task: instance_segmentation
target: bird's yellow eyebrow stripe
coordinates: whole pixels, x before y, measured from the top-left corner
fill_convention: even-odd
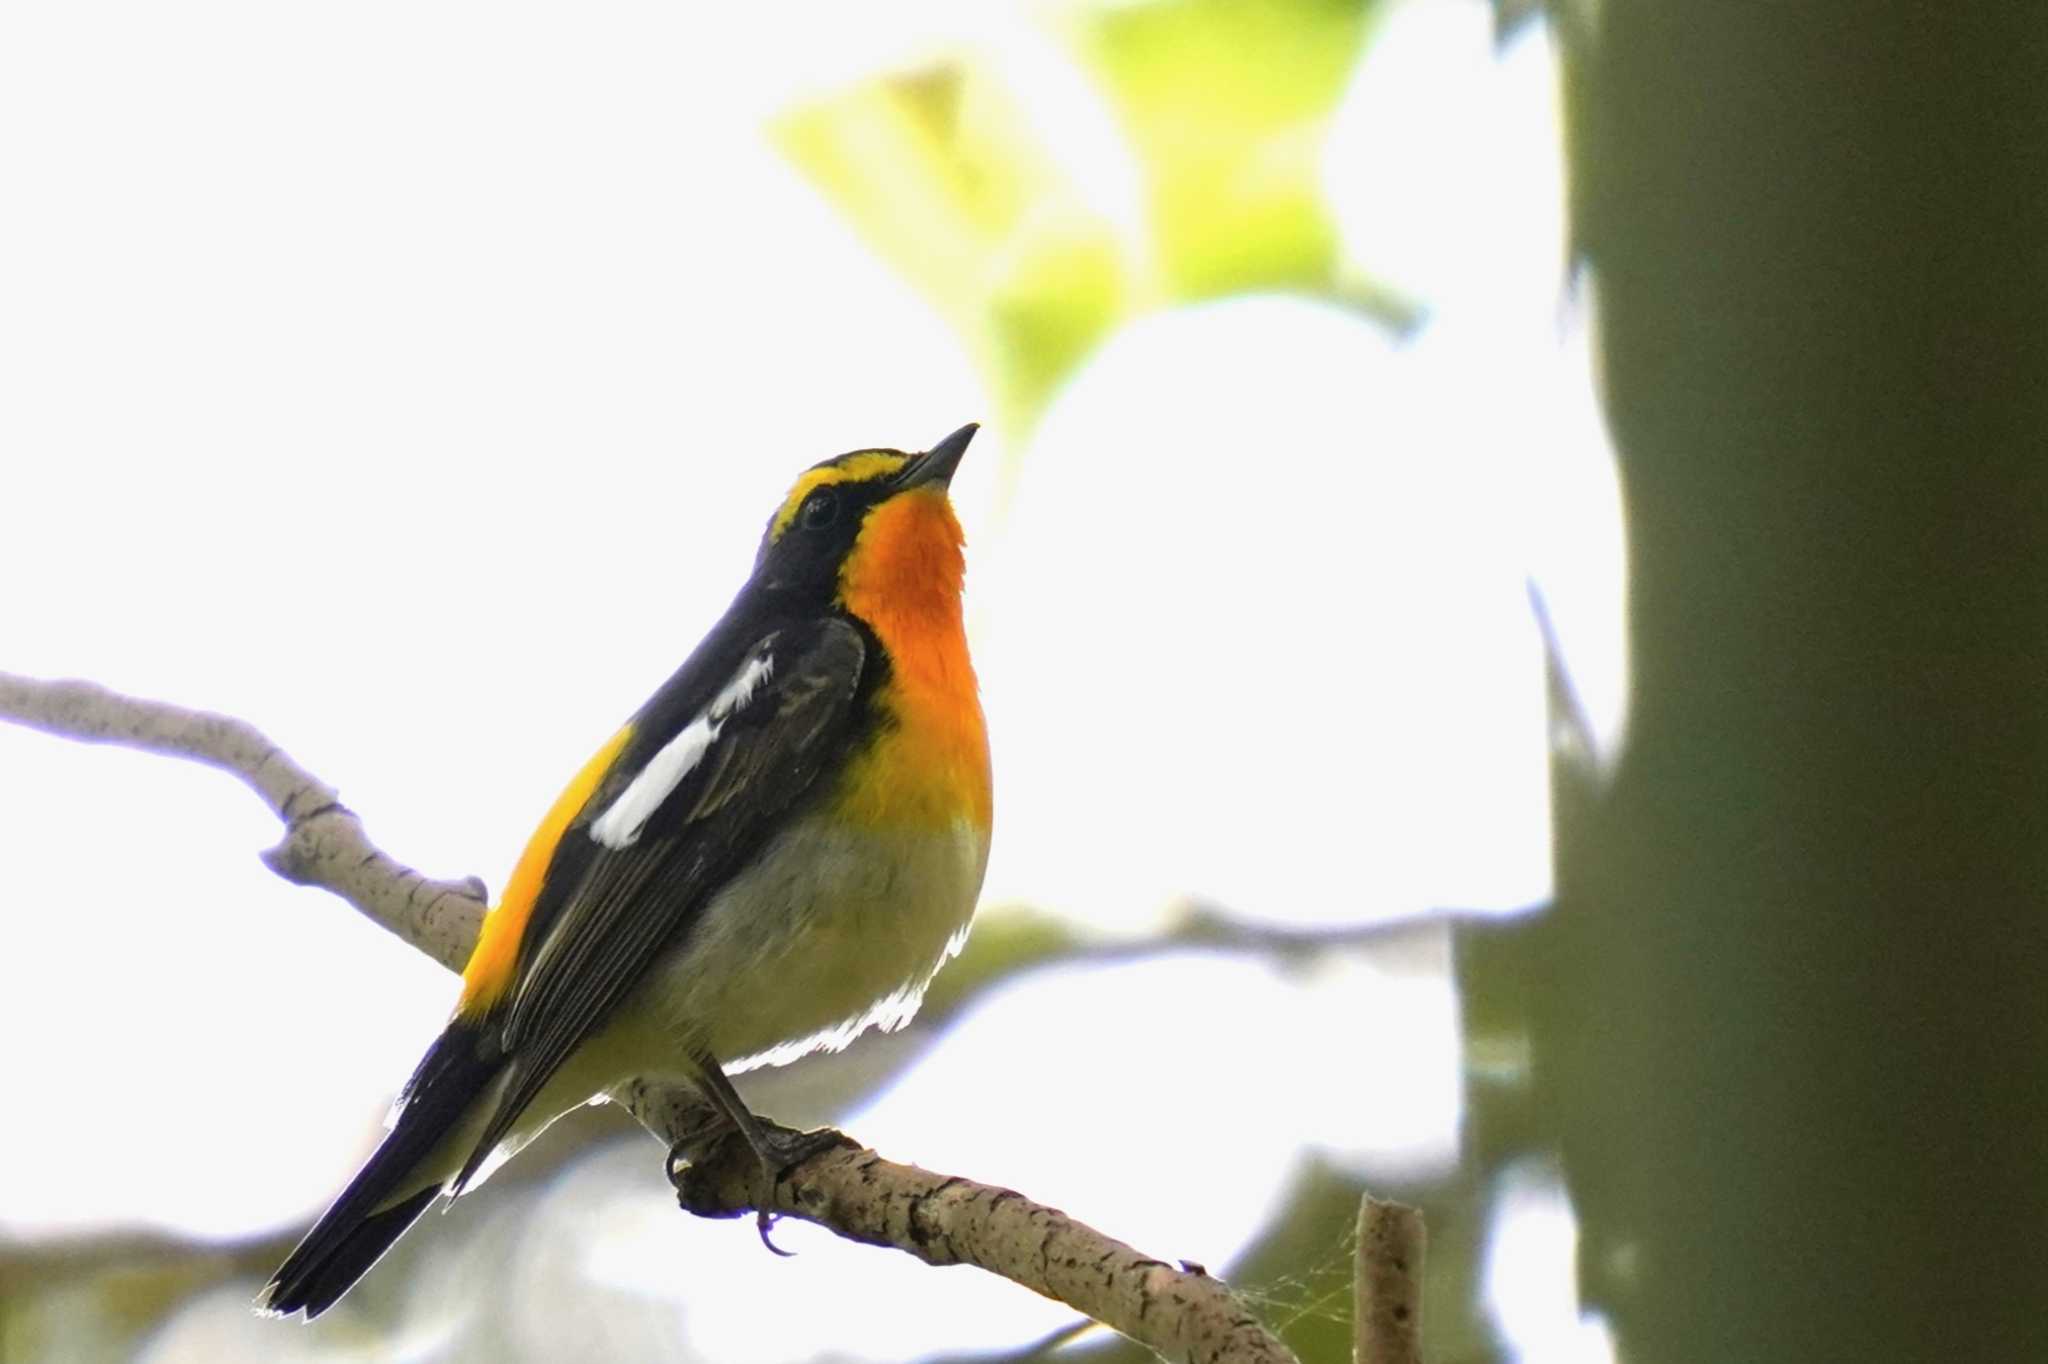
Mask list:
[[[464,970],[464,984],[456,1013],[472,1014],[499,1002],[511,985],[517,963],[519,945],[548,868],[561,837],[612,768],[615,761],[634,733],[632,724],[622,727],[576,774],[555,801],[527,843],[496,906],[487,914],[476,946]]]
[[[873,478],[890,476],[901,470],[909,458],[901,453],[866,451],[843,456],[839,460],[808,470],[798,479],[771,523],[769,539],[778,540],[794,519],[805,498],[818,487],[847,482],[863,482]]]

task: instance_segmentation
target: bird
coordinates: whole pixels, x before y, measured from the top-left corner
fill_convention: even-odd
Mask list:
[[[819,462],[799,476],[767,524],[750,574],[723,615],[680,667],[571,778],[526,844],[468,959],[454,1013],[402,1090],[383,1141],[265,1286],[256,1307],[269,1315],[317,1317],[334,1305],[432,1203],[462,1194],[564,1112],[644,1078],[685,1084],[743,1135],[771,1176],[814,1152],[816,1136],[762,1123],[732,1089],[732,1073],[844,1045],[866,1028],[898,1028],[912,1016],[931,976],[963,944],[986,869],[992,820],[989,743],[963,621],[964,539],[948,486],[978,427],[970,422],[922,453],[865,448]]]

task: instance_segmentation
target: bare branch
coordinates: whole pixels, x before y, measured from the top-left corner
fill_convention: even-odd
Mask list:
[[[1401,1203],[1378,1200],[1369,1194],[1363,1198],[1359,1215],[1356,1269],[1355,1364],[1421,1364],[1420,1334],[1422,1269],[1427,1237],[1420,1211]]]
[[[1075,1308],[1181,1364],[1281,1364],[1294,1358],[1217,1279],[1172,1268],[1018,1193],[888,1162],[866,1149],[827,1151],[786,1173],[763,1199],[754,1197],[759,1164],[742,1142],[707,1139],[717,1121],[691,1090],[636,1083],[621,1096],[628,1110],[670,1147],[694,1146],[704,1154],[682,1177],[683,1205],[703,1216],[736,1216],[749,1211],[802,1217],[849,1239],[906,1250],[931,1264],[971,1263]],[[483,918],[482,883],[433,881],[383,855],[333,790],[300,767],[253,726],[236,718],[128,697],[87,681],[44,681],[0,672],[0,716],[58,736],[191,759],[230,772],[255,791],[286,825],[286,837],[263,858],[281,877],[336,892],[375,922],[454,971],[465,964]]]
[[[894,1163],[856,1145],[819,1154],[786,1172],[765,1192],[758,1160],[743,1140],[730,1136],[685,1170],[677,1183],[683,1208],[707,1218],[759,1212],[816,1222],[849,1239],[903,1251],[935,1266],[966,1263],[992,1269],[1024,1287],[1076,1308],[1177,1364],[1282,1364],[1295,1359],[1226,1286],[1202,1271],[1181,1269],[1152,1258],[1016,1191]]]
[[[291,882],[324,888],[342,897],[366,916],[453,971],[461,970],[475,941],[484,913],[482,882],[438,882],[389,858],[370,841],[357,816],[340,803],[337,791],[303,769],[252,725],[236,718],[126,696],[87,681],[46,681],[0,672],[0,717],[61,737],[92,743],[106,743],[200,762],[232,774],[257,793],[286,826],[285,838],[262,855],[267,867]]]

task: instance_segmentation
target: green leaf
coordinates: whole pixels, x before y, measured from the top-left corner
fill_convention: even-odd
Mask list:
[[[1339,282],[1338,233],[1321,191],[1321,153],[1328,122],[1360,55],[1370,7],[1361,0],[1182,0],[1085,10],[1073,21],[1073,40],[1113,101],[1144,165],[1162,281],[1169,298],[1188,300],[1258,289],[1332,290]]]
[[[862,238],[949,318],[978,357],[1012,428],[1029,426],[1054,388],[1129,309],[1129,266],[1110,222],[1090,206],[1045,151],[1018,105],[988,72],[967,63],[951,62],[922,71],[879,78],[791,111],[773,129],[778,145],[845,215]]]

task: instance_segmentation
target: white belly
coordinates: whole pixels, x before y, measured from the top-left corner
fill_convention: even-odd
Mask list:
[[[750,868],[713,899],[686,940],[664,958],[627,1010],[678,1050],[705,1047],[732,1073],[762,1064],[780,1064],[817,1049],[838,1049],[868,1027],[895,1029],[912,1017],[932,975],[963,941],[986,868],[987,836],[965,824],[944,832],[875,831],[811,818],[779,837]]]
[[[525,1111],[472,1186],[563,1112],[637,1077],[694,1081],[693,1053],[707,1049],[729,1074],[764,1064],[780,1064],[817,1049],[838,1049],[869,1027],[898,1028],[912,1017],[934,972],[963,942],[986,867],[987,837],[966,824],[942,833],[872,832],[814,818],[793,827],[713,900],[685,941],[662,957],[605,1028],[574,1051]],[[451,1176],[467,1154],[492,1103],[483,1103],[423,1166],[435,1179]]]

